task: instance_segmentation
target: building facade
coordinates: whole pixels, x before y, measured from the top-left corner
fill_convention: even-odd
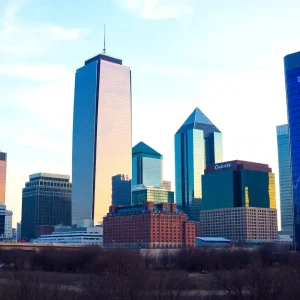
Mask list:
[[[171,181],[169,181],[163,180],[162,184],[162,188],[163,188],[167,190],[171,191]]]
[[[41,235],[38,239],[34,241],[35,243],[50,244],[58,244],[79,245],[77,244],[84,245],[98,245],[103,246],[103,226],[97,226],[95,227],[68,227],[70,228],[62,227],[60,228],[58,227],[50,234]]]
[[[223,160],[222,140],[222,135],[219,129],[201,112],[199,108],[196,108],[176,133],[175,136],[175,184],[176,202],[179,209],[184,211],[192,219],[199,222],[199,213],[201,209],[202,197],[202,187],[201,178],[207,165],[220,162]]]
[[[265,164],[236,160],[220,163],[222,164],[214,164],[210,165],[206,168],[205,173],[202,177],[203,193],[203,198],[202,209],[207,210],[224,208],[243,207],[251,207],[276,208],[275,181],[275,175],[267,164]]]
[[[104,247],[113,248],[170,248],[195,247],[195,223],[187,221],[187,215],[177,210],[176,204],[164,203],[156,204],[152,202],[143,203],[145,204],[126,207],[121,207],[111,206],[110,211],[104,219],[103,224],[103,239]]]
[[[293,235],[293,203],[292,196],[291,173],[291,164],[289,148],[289,133],[288,124],[277,126],[277,136],[278,158],[279,173],[280,193],[280,197],[281,219],[281,231],[286,234]]]
[[[246,207],[237,207],[233,208],[229,208],[208,210],[202,210],[200,213],[200,231],[202,237],[223,237],[236,242],[268,242],[275,241],[278,233],[277,220],[277,210],[268,208]]]
[[[155,150],[144,143],[142,141],[132,148],[132,183],[133,187],[137,185],[141,185],[155,187],[161,187],[163,180],[163,156]]]
[[[0,204],[5,204],[6,185],[6,179],[7,161],[7,153],[1,152],[0,153]]]
[[[144,204],[143,203],[145,202],[164,203],[174,203],[174,192],[166,189],[160,188],[147,187],[143,185],[139,185],[132,189],[132,205]]]
[[[5,225],[4,236],[8,239],[12,239],[12,220],[13,212],[10,210],[6,210],[5,213]]]
[[[64,175],[45,173],[38,173],[29,176],[29,181],[25,183],[22,193],[22,215],[21,228],[22,238],[29,240],[36,237],[36,226],[45,225],[56,225],[60,224],[70,226],[71,224],[71,208],[72,186],[69,175]]]
[[[112,177],[112,205],[131,205],[131,181],[127,175],[126,177],[123,173],[118,175]]]
[[[287,110],[289,129],[289,134],[291,166],[291,179],[293,203],[294,220],[294,242],[297,248],[300,249],[300,143],[300,120],[298,116],[300,115],[300,52],[298,52],[285,56],[284,59],[285,82],[286,90]]]
[[[21,238],[21,222],[19,222],[18,221],[16,230],[17,232],[17,240],[20,240]]]
[[[130,68],[122,64],[122,60],[100,54],[86,61],[84,66],[76,71],[74,104],[73,125],[72,170],[73,189],[72,200],[72,221],[74,225],[84,219],[91,219],[96,224],[100,223],[109,210],[112,200],[112,177],[122,174],[131,181],[132,167],[132,150],[131,137],[132,133],[131,102],[131,73]]]

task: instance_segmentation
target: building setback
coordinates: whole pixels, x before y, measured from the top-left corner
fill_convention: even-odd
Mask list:
[[[210,165],[205,169],[205,175],[202,176],[203,196],[202,210],[218,209],[222,208],[249,207],[276,208],[275,181],[275,176],[270,167],[266,164],[265,164],[236,160]]]
[[[124,207],[111,206],[110,211],[104,219],[103,224],[103,241],[104,247],[113,248],[172,248],[195,247],[195,223],[187,220],[187,215],[178,211],[175,204],[164,203],[156,204],[152,202],[147,202],[139,205]]]
[[[38,173],[29,176],[29,181],[25,183],[25,188],[23,188],[22,197],[22,214],[21,229],[22,239],[27,239],[29,240],[36,237],[36,226],[45,225],[60,225],[71,226],[71,208],[72,186],[69,175],[64,175],[45,173]]]
[[[73,183],[72,204],[72,224],[77,224],[83,220],[92,220],[94,224],[101,223],[107,213],[112,202],[112,186],[113,178],[120,174],[131,181],[132,167],[132,149],[131,138],[132,134],[131,99],[131,72],[129,67],[123,65],[122,60],[101,54],[86,61],[84,66],[76,71],[74,102],[72,160],[72,179]],[[129,202],[131,202],[131,194],[129,188]],[[118,203],[118,199],[113,200]]]
[[[293,236],[293,201],[292,196],[291,173],[291,164],[289,148],[289,143],[288,124],[277,126],[277,135],[278,157],[279,172],[280,194],[281,222],[281,232],[288,235]]]
[[[268,208],[244,207],[238,207],[234,208],[230,208],[207,210],[200,211],[200,234],[204,237],[223,237],[236,242],[269,242],[274,241],[277,237],[278,232],[277,221],[277,210]]]
[[[287,112],[289,128],[289,146],[291,162],[291,180],[293,204],[294,220],[293,219],[294,242],[298,251],[300,248],[300,149],[299,145],[300,137],[300,121],[299,117],[300,113],[300,52],[295,52],[297,53],[290,54],[284,57],[284,64],[285,80],[286,92]]]
[[[202,187],[201,178],[207,165],[220,162],[223,160],[222,140],[222,135],[219,129],[201,112],[199,108],[196,108],[175,134],[175,184],[176,202],[179,209],[185,211],[192,220],[199,221],[200,212],[202,203]]]
[[[161,203],[174,203],[174,192],[172,191],[161,188],[146,187],[142,185],[138,186],[136,186],[132,191],[132,205],[136,205],[141,204],[148,201],[148,202]]]

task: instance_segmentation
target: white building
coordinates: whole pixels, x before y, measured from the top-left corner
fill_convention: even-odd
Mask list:
[[[11,239],[12,237],[12,218],[13,212],[9,210],[6,210],[6,205],[0,204],[0,238],[1,240],[6,239]]]
[[[55,231],[52,234],[42,235],[37,239],[32,242],[38,243],[49,244],[70,244],[103,245],[103,226],[97,226],[95,227],[55,227]]]
[[[12,218],[13,212],[10,210],[6,210],[5,215],[5,221],[4,236],[9,239],[13,238],[12,237]]]

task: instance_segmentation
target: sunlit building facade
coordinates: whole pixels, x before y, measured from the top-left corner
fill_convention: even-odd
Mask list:
[[[275,175],[270,167],[266,164],[235,160],[211,165],[206,168],[205,173],[202,177],[203,193],[202,206],[202,210],[208,210],[228,208],[241,207],[276,208],[275,181]]]
[[[280,193],[280,197],[281,219],[281,232],[289,235],[293,235],[293,203],[292,196],[291,173],[291,164],[289,148],[289,143],[288,124],[277,126],[277,136],[278,158],[279,173]]]
[[[130,68],[122,64],[122,60],[100,54],[86,61],[84,66],[76,71],[74,104],[73,127],[72,172],[73,187],[72,200],[72,221],[74,225],[83,220],[91,219],[95,225],[102,222],[103,218],[107,213],[112,202],[112,188],[113,178],[121,174],[127,182],[131,180],[132,169],[132,151],[131,136],[132,132],[131,105],[131,73]],[[129,189],[129,202],[131,202],[130,184]]]
[[[199,221],[202,199],[202,185],[201,178],[207,165],[223,161],[222,135],[219,129],[201,112],[199,108],[196,108],[176,133],[175,136],[175,187],[176,201],[178,208],[184,211],[192,220]]]
[[[0,204],[5,204],[6,183],[6,178],[7,160],[7,153],[1,152],[0,153]]]
[[[300,113],[300,52],[299,52],[284,56],[284,62],[285,80],[286,90],[287,110],[289,129],[290,155],[291,161],[291,174],[292,194],[293,200],[294,222],[294,242],[299,250],[300,248],[300,117],[299,119]]]
[[[161,188],[147,187],[140,185],[132,189],[132,205],[136,205],[141,204],[145,202],[164,203],[174,203],[174,192],[166,189]]]
[[[104,218],[103,227],[103,245],[107,248],[189,248],[195,246],[196,228],[196,223],[187,220],[187,215],[181,211],[177,210],[176,204],[164,203],[145,202],[143,204],[126,207],[111,206],[108,215]]]
[[[149,186],[154,187],[161,187],[163,180],[163,156],[155,150],[146,144],[141,142],[132,148],[132,183],[133,187],[139,185]]]
[[[248,207],[240,207],[206,210],[202,210],[200,213],[200,235],[203,237],[223,237],[231,240],[234,242],[258,243],[267,242],[274,242],[278,235],[277,218],[277,210],[269,208]]]

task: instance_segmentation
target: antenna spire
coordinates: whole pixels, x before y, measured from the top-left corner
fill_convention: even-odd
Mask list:
[[[104,24],[104,43],[103,54],[106,54],[106,24]]]

